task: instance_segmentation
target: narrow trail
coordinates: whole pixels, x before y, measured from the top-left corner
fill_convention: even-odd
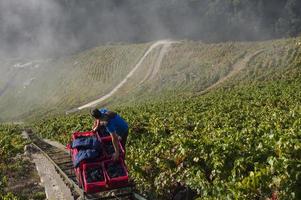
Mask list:
[[[163,58],[166,53],[168,48],[173,42],[168,40],[160,40],[151,45],[139,61],[135,66],[119,84],[112,89],[112,91],[98,99],[86,104],[66,112],[68,113],[75,112],[83,109],[86,108],[92,107],[105,100],[109,98],[115,93],[132,77],[139,67],[141,67],[143,62],[148,55],[152,52],[152,50],[159,46],[163,46],[161,50],[158,58],[153,68],[149,72],[144,79],[139,83],[141,84],[145,81],[150,78],[154,78],[154,77],[159,70],[161,62]]]
[[[162,61],[164,57],[168,51],[169,48],[172,43],[174,43],[175,42],[170,42],[165,44],[161,47],[160,52],[158,58],[155,62],[155,63],[148,71],[148,72],[144,78],[138,85],[138,86],[142,84],[146,81],[149,80],[154,79],[157,73],[159,72]]]
[[[264,50],[261,49],[253,53],[248,55],[240,61],[236,62],[232,67],[232,69],[227,75],[220,79],[215,83],[208,87],[204,90],[200,93],[202,94],[205,93],[221,84],[230,78],[236,75],[242,70],[247,67],[247,64],[255,57],[259,54],[263,52]]]

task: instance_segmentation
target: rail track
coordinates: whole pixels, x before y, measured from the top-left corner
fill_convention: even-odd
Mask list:
[[[121,188],[110,190],[106,190],[99,193],[91,194],[86,194],[82,188],[79,184],[75,175],[72,160],[70,154],[66,151],[50,144],[46,142],[40,138],[30,130],[27,130],[26,132],[31,143],[34,147],[44,155],[54,166],[57,171],[63,179],[66,184],[71,190],[74,199],[81,200],[118,200],[122,199],[127,200],[146,200],[145,198],[138,194],[134,191],[135,189],[134,184],[130,184],[129,186]]]

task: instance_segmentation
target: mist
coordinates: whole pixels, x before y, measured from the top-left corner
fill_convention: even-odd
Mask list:
[[[60,49],[60,53],[72,48],[76,43],[69,34],[68,41],[66,40],[68,35],[65,28],[63,27],[64,23],[64,17],[61,5],[54,1],[50,0],[0,0],[0,42],[1,46],[0,51],[3,56],[8,57],[19,57],[48,55]]]
[[[145,42],[168,38],[179,40],[183,39],[200,40],[207,42],[242,41],[264,40],[273,38],[298,35],[300,32],[301,22],[297,20],[301,17],[300,8],[301,4],[294,0],[268,0],[264,1],[258,0],[249,1],[199,0],[122,0],[0,0],[0,55],[5,58],[22,57],[49,57],[70,54],[100,45],[111,43],[132,43]]]

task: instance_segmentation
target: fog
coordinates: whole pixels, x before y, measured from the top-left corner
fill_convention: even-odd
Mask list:
[[[73,53],[96,46],[111,43],[130,43],[145,42],[168,38],[173,39],[179,39],[202,40],[206,42],[219,42],[231,40],[262,40],[287,35],[286,30],[281,30],[289,24],[298,29],[287,33],[293,35],[300,30],[300,24],[293,24],[293,19],[299,19],[298,7],[300,3],[288,0],[268,0],[264,1],[256,0],[251,1],[197,0],[72,0],[0,0],[0,54],[4,57],[47,57]]]
[[[61,53],[69,48],[76,47],[76,42],[69,34],[67,42],[67,35],[65,27],[59,27],[64,24],[63,11],[61,6],[54,1],[50,0],[0,0],[0,42],[1,46],[0,50],[2,55],[6,57],[11,57],[38,56],[50,54],[61,49]]]

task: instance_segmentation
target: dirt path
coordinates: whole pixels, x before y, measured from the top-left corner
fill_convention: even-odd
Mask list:
[[[137,70],[142,64],[145,59],[149,54],[152,50],[161,45],[163,45],[162,49],[152,71],[151,72],[150,77],[152,78],[158,71],[160,67],[160,64],[164,56],[167,49],[170,45],[172,42],[173,41],[165,40],[160,40],[162,41],[158,41],[151,45],[150,47],[145,53],[139,61],[135,66],[119,84],[112,89],[112,91],[107,94],[96,100],[79,107],[68,112],[69,113],[73,111],[81,110],[85,108],[92,107],[105,100],[109,98],[121,88],[128,80],[128,79],[132,77]],[[147,76],[145,80],[144,81],[149,77]]]
[[[239,61],[232,66],[232,69],[227,75],[220,79],[215,83],[204,90],[200,93],[205,93],[221,84],[225,81],[234,76],[238,74],[242,69],[246,68],[247,64],[256,56],[265,50],[259,50],[255,52],[246,56],[243,60]]]
[[[166,54],[167,53],[170,46],[170,45],[175,42],[171,42],[171,41],[168,43],[166,43],[161,47],[159,55],[157,60],[156,60],[154,65],[149,69],[147,74],[146,74],[144,78],[138,85],[138,86],[142,84],[146,81],[152,79],[154,79],[157,73],[158,73],[163,59]]]

